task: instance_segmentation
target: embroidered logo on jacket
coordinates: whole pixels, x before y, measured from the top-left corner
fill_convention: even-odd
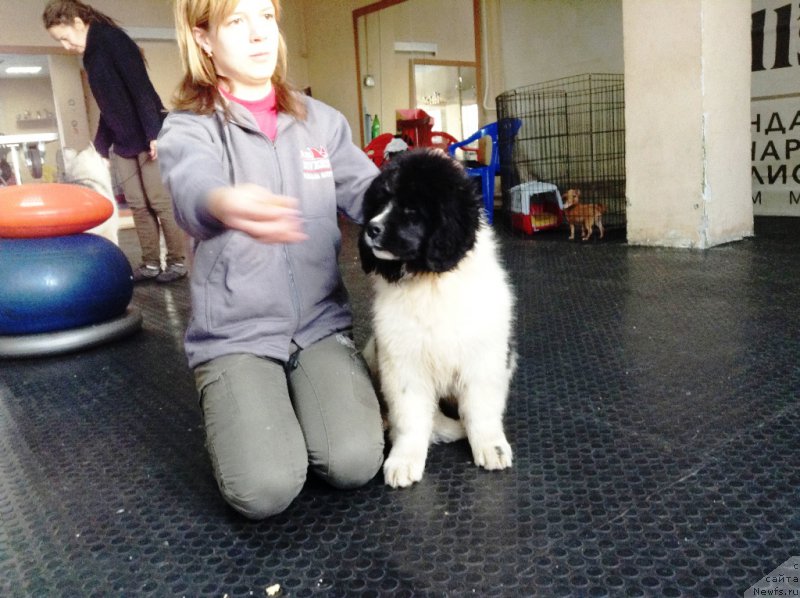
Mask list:
[[[303,175],[305,179],[316,179],[331,178],[333,175],[332,168],[328,157],[328,153],[326,147],[309,147],[301,151],[303,166]]]

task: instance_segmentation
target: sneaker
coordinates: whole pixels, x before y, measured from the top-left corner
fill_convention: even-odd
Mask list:
[[[155,279],[159,276],[160,272],[160,268],[155,266],[145,265],[143,264],[133,271],[133,282],[139,282],[146,281]]]
[[[164,271],[158,274],[156,280],[161,283],[169,283],[187,276],[187,268],[181,263],[174,263],[169,265],[168,265]]]

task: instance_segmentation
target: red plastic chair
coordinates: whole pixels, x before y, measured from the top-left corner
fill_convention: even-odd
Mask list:
[[[364,149],[365,152],[370,159],[380,168],[385,160],[384,152],[387,145],[391,142],[394,137],[394,135],[390,133],[383,133],[371,140]]]
[[[433,147],[439,148],[446,151],[451,144],[459,142],[453,135],[446,132],[440,131],[432,131],[430,137],[430,146]]]
[[[494,190],[495,178],[499,171],[501,158],[500,145],[499,141],[502,137],[504,159],[509,160],[514,138],[521,127],[522,123],[520,119],[507,118],[500,121],[488,124],[465,140],[452,144],[448,148],[449,154],[454,157],[457,149],[463,149],[468,145],[477,141],[484,136],[490,136],[492,141],[491,159],[489,164],[472,165],[471,163],[464,166],[469,176],[480,177],[484,207],[489,224],[493,223],[494,201]]]

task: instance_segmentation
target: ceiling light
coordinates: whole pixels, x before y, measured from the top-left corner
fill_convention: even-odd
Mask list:
[[[437,43],[415,42],[405,42],[399,41],[394,43],[394,51],[400,53],[416,53],[437,55],[438,46]]]
[[[16,67],[7,67],[5,71],[8,74],[37,74],[42,70],[42,66],[18,66]]]

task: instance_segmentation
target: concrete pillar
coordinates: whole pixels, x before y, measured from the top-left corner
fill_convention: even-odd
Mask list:
[[[81,76],[81,66],[79,58],[75,55],[51,54],[49,60],[51,79],[59,129],[60,148],[70,147],[79,151],[86,147],[92,139],[87,114],[87,108]]]
[[[750,165],[750,1],[738,0],[622,0],[625,69],[626,125],[627,237],[630,244],[705,248],[753,235],[753,218]]]

